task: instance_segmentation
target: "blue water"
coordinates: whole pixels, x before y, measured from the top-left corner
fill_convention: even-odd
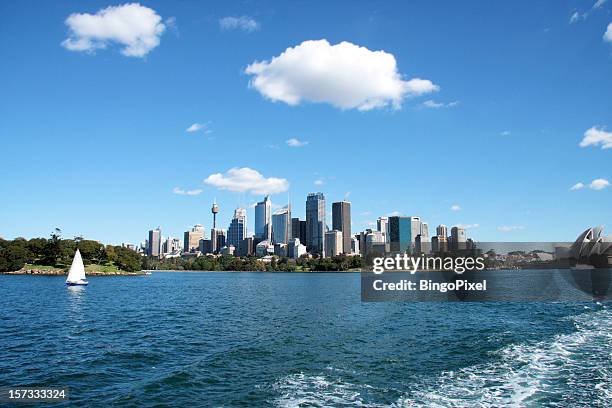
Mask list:
[[[69,386],[71,403],[90,406],[275,406],[282,407],[313,406],[509,406],[611,406],[612,400],[612,315],[607,305],[590,303],[361,303],[359,274],[237,273],[157,273],[144,277],[90,277],[90,287],[66,288],[61,277],[0,276],[0,386]]]

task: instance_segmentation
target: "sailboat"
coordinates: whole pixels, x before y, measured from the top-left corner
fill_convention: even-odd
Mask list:
[[[77,249],[71,266],[66,281],[66,285],[71,286],[83,286],[88,284],[88,281],[86,279],[85,270],[81,255],[79,250]]]

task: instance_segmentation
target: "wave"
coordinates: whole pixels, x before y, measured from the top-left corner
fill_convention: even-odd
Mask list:
[[[382,407],[382,405],[373,405],[364,403],[362,393],[364,386],[354,384],[337,379],[331,379],[324,375],[306,375],[302,373],[290,375],[285,377],[273,385],[273,389],[280,395],[274,400],[273,405],[279,407],[366,407]]]
[[[612,314],[607,308],[567,318],[573,321],[576,330],[571,333],[558,335],[548,340],[506,346],[493,354],[489,362],[475,365],[405,384],[401,390],[394,389],[401,397],[391,404],[375,403],[371,401],[373,395],[384,395],[387,391],[363,384],[355,384],[341,379],[333,372],[326,372],[315,375],[300,373],[284,377],[272,385],[277,397],[272,404],[279,407],[378,407],[382,406],[403,407],[463,407],[467,406],[490,407],[557,406],[561,407],[584,406],[599,407],[609,406],[612,399]]]
[[[511,406],[517,407],[538,405],[557,406],[583,406],[588,400],[588,406],[609,406],[612,396],[612,313],[606,309],[593,312],[571,317],[576,329],[573,333],[558,335],[548,341],[506,346],[497,352],[496,361],[464,368],[455,372],[445,372],[432,381],[414,385],[414,389],[395,403],[397,407],[433,406],[444,407],[473,406],[488,407]]]

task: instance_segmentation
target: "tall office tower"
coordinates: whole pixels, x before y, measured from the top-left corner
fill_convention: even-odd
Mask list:
[[[445,237],[445,239],[448,235],[447,226],[443,224],[441,224],[437,226],[436,231],[436,235],[439,237]]]
[[[389,221],[388,217],[382,216],[377,219],[377,231],[378,231],[384,234],[387,241],[388,241],[388,221]]]
[[[254,251],[254,239],[251,235],[251,237],[247,237],[241,241],[240,246],[236,249],[236,253],[238,256],[242,256],[244,257],[253,255]]]
[[[217,253],[225,246],[226,242],[226,235],[225,230],[216,228],[212,228],[211,231],[211,239],[210,237],[211,245],[211,253]]]
[[[352,252],[351,247],[351,203],[347,201],[341,201],[332,203],[332,229],[335,230],[341,231],[343,236],[342,243],[342,253],[349,254]]]
[[[411,228],[412,243],[413,245],[416,241],[416,237],[420,234],[421,234],[421,222],[420,217],[416,217],[412,216],[413,217],[409,217],[411,221]]]
[[[162,247],[162,242],[161,231],[159,227],[149,231],[148,245],[147,250],[147,256],[158,257],[161,255]]]
[[[325,214],[325,198],[322,192],[308,194],[306,202],[306,244],[309,252],[323,256],[325,243],[324,237],[326,225]]]
[[[211,239],[201,239],[199,245],[199,251],[203,254],[212,254],[213,252],[213,248]]]
[[[271,229],[272,231],[272,222],[271,201],[269,196],[265,196],[263,201],[257,203],[255,207],[255,238],[262,240],[268,240],[272,238]]]
[[[184,243],[183,252],[188,253],[197,251],[199,248],[199,241],[204,238],[204,228],[201,224],[196,224],[191,230],[184,233]]]
[[[424,222],[421,222],[420,229],[421,241],[424,242],[429,242],[429,236],[428,223]]]
[[[272,216],[272,224],[273,244],[287,244],[291,238],[292,235],[291,232],[292,225],[291,220],[291,213],[290,205],[275,212]]]
[[[440,241],[438,236],[433,236],[431,239],[431,247],[432,253],[434,253],[435,254],[440,252]]]
[[[300,237],[300,222],[299,218],[292,218],[291,221],[291,239],[293,239],[297,238],[301,240]]]
[[[364,233],[361,234],[362,238],[360,239],[362,250],[362,255],[375,256],[384,256],[387,251],[387,246],[386,242],[385,234],[379,231],[368,230]]]
[[[227,245],[232,245],[236,248],[238,248],[242,240],[246,238],[247,232],[247,214],[246,209],[242,208],[237,208],[234,213],[234,216],[231,222],[227,232]]]
[[[301,243],[304,244],[306,241],[306,221],[302,220],[298,218],[292,218],[292,226],[291,228],[292,238],[299,238]]]
[[[390,244],[390,251],[394,253],[405,253],[411,246],[413,244],[416,237],[413,233],[413,217],[397,216],[391,216],[388,221],[389,231],[388,241]]]
[[[337,256],[341,254],[343,250],[343,235],[342,231],[334,230],[325,232],[325,257],[332,257]]]
[[[354,236],[352,236],[351,239],[351,250],[352,254],[357,255],[361,254],[360,253],[359,239]]]
[[[459,226],[455,226],[451,228],[451,249],[455,250],[459,250],[466,249],[466,238],[465,229]]]

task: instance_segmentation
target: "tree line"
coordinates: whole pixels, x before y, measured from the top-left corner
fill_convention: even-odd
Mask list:
[[[361,256],[338,256],[331,258],[310,258],[304,257],[294,260],[284,257],[274,258],[269,262],[264,262],[255,257],[237,257],[225,255],[217,257],[211,256],[189,257],[162,259],[147,257],[143,259],[143,269],[150,270],[179,270],[212,271],[277,271],[281,272],[306,271],[347,271],[363,267]]]
[[[21,238],[10,240],[0,239],[0,272],[16,271],[29,264],[66,268],[70,265],[77,247],[80,251],[84,264],[113,264],[121,270],[130,272],[142,270],[142,257],[132,250],[119,246],[105,245],[93,240],[89,240],[78,237],[71,239],[62,238],[60,229],[55,229],[49,238],[35,238],[28,240]]]

